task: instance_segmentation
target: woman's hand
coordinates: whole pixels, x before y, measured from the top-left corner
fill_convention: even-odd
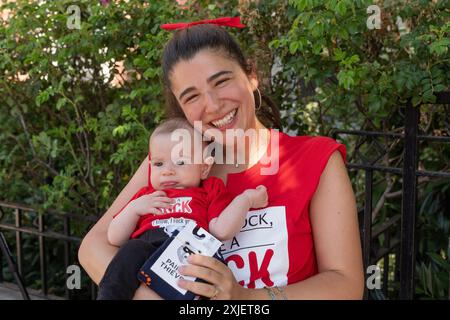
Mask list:
[[[203,296],[208,298],[222,300],[246,300],[246,289],[239,285],[236,281],[230,269],[224,264],[215,258],[197,254],[188,257],[189,265],[180,266],[178,270],[181,275],[188,276],[192,276],[206,281],[207,283],[196,282],[183,279],[179,280],[178,284],[182,288],[192,292],[197,295]]]
[[[130,204],[133,212],[140,216],[150,214],[160,215],[164,213],[159,209],[164,208],[171,208],[175,202],[175,200],[167,197],[166,193],[163,191],[156,191],[148,195],[144,195],[134,200]]]

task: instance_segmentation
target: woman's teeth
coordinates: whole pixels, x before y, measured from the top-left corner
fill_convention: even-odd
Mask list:
[[[235,109],[229,113],[222,118],[222,119],[210,122],[216,127],[219,128],[224,126],[232,122],[236,114],[237,110],[238,109]]]

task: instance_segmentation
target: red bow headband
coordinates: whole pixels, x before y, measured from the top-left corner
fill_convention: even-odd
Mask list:
[[[226,26],[239,28],[243,28],[246,26],[240,23],[240,17],[222,17],[217,19],[205,20],[198,21],[187,23],[177,23],[165,24],[161,25],[161,28],[167,30],[181,30],[187,28],[191,26],[203,24],[213,24],[221,26]]]

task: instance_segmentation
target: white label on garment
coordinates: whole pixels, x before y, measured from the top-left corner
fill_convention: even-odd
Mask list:
[[[261,288],[267,286],[282,286],[287,284],[287,275],[289,267],[288,242],[286,215],[285,206],[275,206],[258,210],[248,211],[245,222],[239,234],[229,241],[225,241],[220,250],[238,282],[243,286],[250,288]]]
[[[197,226],[194,221],[190,221],[180,232],[163,252],[155,262],[151,268],[151,270],[182,294],[186,294],[186,291],[177,285],[177,281],[181,278],[192,281],[194,281],[195,277],[185,276],[181,276],[178,272],[178,267],[181,265],[188,264],[187,259],[191,254],[200,254],[208,256],[213,256],[218,250],[222,243],[202,228]]]

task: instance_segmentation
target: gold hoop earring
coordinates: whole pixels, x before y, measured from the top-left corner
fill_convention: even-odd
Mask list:
[[[259,100],[259,104],[257,108],[255,105],[255,111],[261,110],[260,109],[262,105],[262,97],[259,89],[257,87],[256,90],[258,92]]]

